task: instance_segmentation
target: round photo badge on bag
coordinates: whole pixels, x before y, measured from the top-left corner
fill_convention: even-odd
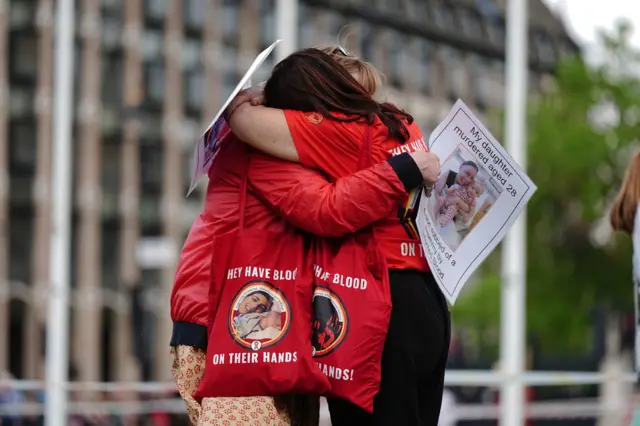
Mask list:
[[[348,334],[349,324],[348,314],[342,301],[338,295],[326,287],[319,286],[315,288],[313,299],[314,319],[312,325],[312,335],[311,339],[313,347],[313,353],[314,357],[319,358],[329,354],[339,347]]]
[[[239,290],[231,305],[229,313],[229,332],[236,343],[242,347],[251,349],[255,351],[272,347],[279,343],[289,330],[291,318],[289,302],[281,291],[272,284],[266,281],[250,281]]]

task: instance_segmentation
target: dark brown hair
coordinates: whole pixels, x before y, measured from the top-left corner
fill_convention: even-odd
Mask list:
[[[373,125],[377,116],[387,128],[391,139],[395,139],[402,143],[408,142],[409,132],[405,124],[413,123],[413,117],[390,103],[378,103],[370,96],[362,85],[329,55],[317,49],[309,48],[293,53],[275,66],[270,77],[265,86],[264,91],[266,106],[279,109],[297,110],[307,112],[318,112],[330,119],[342,122],[365,122]],[[344,117],[336,115],[336,113],[344,115]]]
[[[610,220],[612,227],[616,230],[623,231],[631,234],[634,230],[634,225],[637,208],[640,201],[640,151],[632,159],[625,173],[621,188],[615,199],[610,212]]]

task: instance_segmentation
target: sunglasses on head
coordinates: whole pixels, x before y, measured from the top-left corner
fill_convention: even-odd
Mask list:
[[[337,48],[336,46],[334,53],[336,52],[346,57],[350,57],[351,55],[344,47],[340,46],[338,46]]]

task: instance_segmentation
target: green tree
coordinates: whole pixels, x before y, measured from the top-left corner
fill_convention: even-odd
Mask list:
[[[629,158],[637,147],[640,128],[640,53],[630,45],[631,25],[622,22],[615,32],[600,34],[600,43],[605,59],[600,66],[590,66],[578,57],[565,59],[558,65],[554,87],[546,93],[536,96],[529,104],[528,174],[539,188],[528,205],[527,244],[527,330],[539,338],[543,350],[558,351],[582,350],[588,341],[589,309],[597,305],[617,309],[631,309],[632,302],[630,242],[625,236],[611,235],[606,221],[608,206],[618,188]],[[497,327],[499,319],[499,277],[495,258],[481,270],[482,280],[464,296],[454,310],[454,321],[461,325],[476,327]]]

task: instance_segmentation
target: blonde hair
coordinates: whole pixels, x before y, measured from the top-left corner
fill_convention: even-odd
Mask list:
[[[624,178],[620,189],[617,195],[610,212],[610,221],[613,228],[631,234],[634,230],[634,225],[637,208],[640,201],[640,152],[635,154],[626,170]]]
[[[341,65],[352,75],[358,80],[370,96],[374,96],[382,86],[383,82],[383,76],[373,65],[348,52],[342,47],[338,45],[319,45],[314,48],[332,56],[333,59]]]

